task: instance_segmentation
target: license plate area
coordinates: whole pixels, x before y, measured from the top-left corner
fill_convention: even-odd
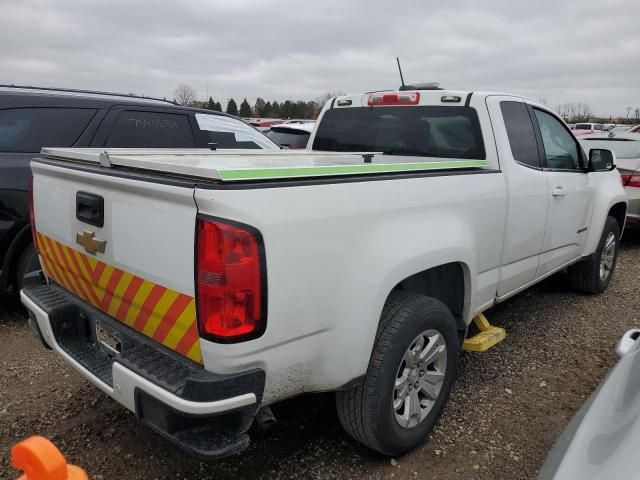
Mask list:
[[[99,320],[95,320],[95,335],[98,348],[103,352],[112,357],[119,355],[122,351],[122,341],[116,331],[107,326]]]

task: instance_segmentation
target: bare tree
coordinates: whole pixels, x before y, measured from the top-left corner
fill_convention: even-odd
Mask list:
[[[341,91],[337,90],[335,91],[331,91],[321,96],[316,98],[315,102],[321,109],[327,101],[335,97],[341,96],[345,95],[345,93]]]
[[[177,88],[174,91],[174,95],[177,102],[181,105],[190,105],[194,101],[196,97],[196,93],[194,89],[190,86],[185,84],[179,84]]]
[[[572,123],[589,121],[593,116],[593,112],[590,106],[585,103],[571,102],[569,103],[561,104],[556,107],[556,110],[561,117]]]

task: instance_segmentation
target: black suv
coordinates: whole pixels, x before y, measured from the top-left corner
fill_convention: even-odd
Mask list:
[[[260,132],[237,118],[218,112],[179,106],[163,100],[99,92],[7,86],[0,86],[0,293],[12,289],[20,290],[26,273],[39,269],[37,256],[32,244],[28,207],[28,191],[31,175],[29,164],[32,157],[44,147],[208,148],[247,148],[278,149],[277,145]]]

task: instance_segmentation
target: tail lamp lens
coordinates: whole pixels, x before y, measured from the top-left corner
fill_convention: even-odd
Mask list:
[[[640,171],[635,171],[623,169],[618,169],[621,176],[621,179],[623,186],[636,187],[640,187]]]
[[[29,181],[29,210],[30,224],[34,246],[37,252],[38,248],[37,240],[35,222],[34,203],[33,180],[32,176]]]
[[[261,248],[258,231],[233,224],[199,219],[197,226],[197,300],[199,329],[202,336],[217,341],[230,342],[246,340],[259,336],[264,330],[265,325],[263,304],[262,265]]]

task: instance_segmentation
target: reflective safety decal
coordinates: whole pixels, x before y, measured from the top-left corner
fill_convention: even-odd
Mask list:
[[[100,261],[93,257],[80,252],[37,232],[37,241],[43,265],[48,277],[75,295],[102,311],[167,347],[201,364],[202,359],[196,320],[195,298],[154,283]]]

